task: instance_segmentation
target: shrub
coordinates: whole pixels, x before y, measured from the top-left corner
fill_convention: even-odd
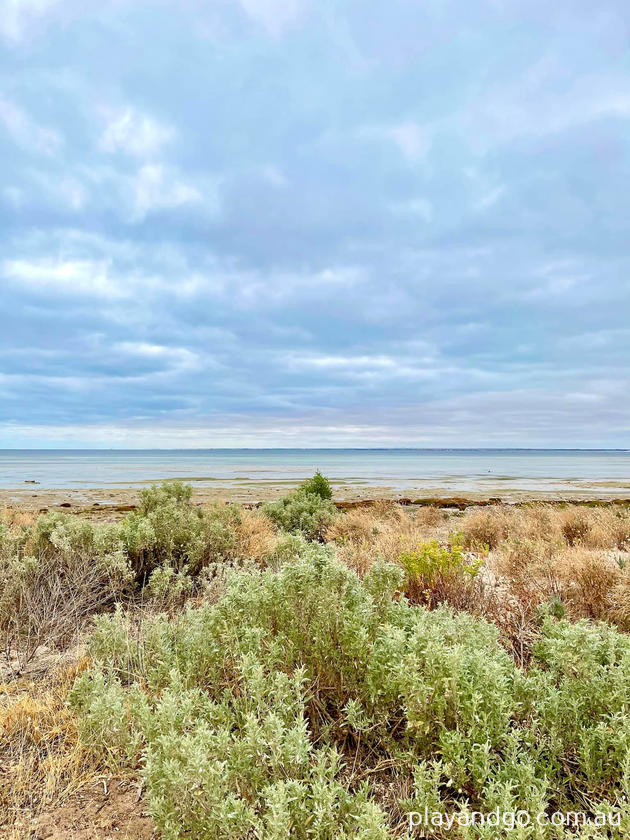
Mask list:
[[[0,628],[5,646],[5,653],[15,670],[22,671],[41,645],[64,646],[80,631],[91,614],[115,603],[131,583],[131,575],[118,528],[113,525],[97,526],[87,521],[55,513],[40,517],[34,528],[12,537],[7,536],[6,527],[0,536],[2,548],[0,555]]]
[[[176,572],[172,566],[164,565],[154,569],[150,576],[147,584],[143,591],[143,595],[153,607],[163,610],[169,610],[181,607],[193,588],[193,579],[188,575],[186,567]]]
[[[320,498],[329,500],[332,499],[332,489],[329,480],[320,473],[319,469],[312,478],[306,480],[301,483],[299,489],[307,493],[310,493],[319,496]]]
[[[154,570],[165,566],[172,566],[177,572],[185,568],[194,577],[207,563],[232,559],[236,556],[237,542],[236,528],[240,521],[240,510],[235,506],[215,505],[207,509],[196,507],[191,502],[192,489],[178,482],[168,482],[160,486],[143,490],[138,511],[132,513],[122,522],[122,536],[136,579],[143,585]]]
[[[474,550],[479,548],[496,549],[509,535],[513,517],[512,512],[500,507],[493,508],[477,509],[467,514],[462,523],[463,540],[465,546]]]
[[[291,533],[300,533],[310,540],[321,539],[337,514],[334,504],[328,499],[324,499],[318,494],[309,492],[303,489],[299,489],[275,502],[266,504],[263,508],[264,513],[281,528]]]
[[[140,492],[139,512],[144,516],[147,516],[154,511],[171,503],[183,508],[187,507],[191,504],[192,494],[192,486],[184,484],[180,481],[175,480],[163,482],[161,485],[153,485],[148,488],[143,488]]]
[[[465,555],[463,548],[463,534],[452,535],[448,545],[444,547],[435,540],[421,545],[414,551],[402,553],[397,559],[405,571],[405,595],[414,603],[421,603],[431,607],[444,601],[460,606],[466,605],[472,594],[472,584],[478,574],[481,563],[479,558]]]
[[[499,643],[496,629],[482,620],[444,608],[428,611],[397,598],[403,574],[399,566],[376,562],[362,581],[326,548],[311,544],[306,556],[277,570],[233,572],[218,603],[189,609],[175,620],[154,617],[139,630],[122,615],[99,618],[90,646],[95,665],[76,681],[71,701],[78,713],[82,740],[116,763],[141,763],[150,809],[166,840],[187,836],[231,840],[257,836],[268,838],[358,838],[373,840],[400,835],[404,811],[429,806],[441,811],[525,809],[529,812],[602,808],[630,818],[626,802],[630,761],[630,639],[607,626],[544,619],[529,671],[520,670]],[[543,840],[569,835],[544,826],[535,836]],[[392,789],[405,793],[396,807],[391,805]],[[492,838],[516,836],[500,828],[491,830]],[[390,802],[389,821],[381,804]]]

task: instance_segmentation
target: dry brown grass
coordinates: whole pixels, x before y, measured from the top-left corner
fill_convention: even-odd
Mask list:
[[[593,548],[603,548],[616,549],[620,551],[630,551],[630,516],[626,510],[603,508],[590,511],[589,528],[582,542],[587,546]]]
[[[556,549],[553,543],[534,539],[516,540],[504,546],[502,551],[494,552],[490,560],[490,564],[494,572],[507,588],[510,597],[516,598],[520,603],[540,603],[559,594],[559,587],[554,567],[554,560]]]
[[[360,575],[365,574],[376,559],[383,559],[389,562],[396,562],[401,553],[414,550],[419,544],[438,537],[445,538],[448,533],[448,515],[436,508],[421,508],[414,512],[410,512],[399,505],[387,502],[381,502],[369,508],[357,508],[339,516],[326,532],[325,540],[336,544],[339,557]]]
[[[499,544],[508,538],[514,530],[514,512],[509,509],[494,507],[488,508],[476,509],[466,514],[462,521],[462,530],[464,537],[464,544],[469,548],[474,549],[484,547],[491,549],[497,548]]]
[[[611,619],[612,595],[621,574],[620,567],[607,551],[591,550],[580,548],[572,551],[566,550],[560,553],[557,558],[558,575],[561,586],[560,596],[572,618],[590,618],[596,620]]]
[[[247,560],[252,560],[261,566],[265,565],[268,557],[272,554],[278,542],[278,535],[270,519],[259,511],[243,509],[240,524],[236,527],[237,541],[237,552],[240,559]]]
[[[468,546],[485,545],[492,549],[498,548],[507,540],[531,540],[566,545],[570,547],[582,546],[593,549],[613,549],[630,550],[630,515],[627,509],[614,507],[591,508],[578,505],[560,506],[540,503],[520,508],[497,506],[467,511],[460,523]]]
[[[625,566],[619,575],[612,589],[611,596],[610,617],[614,621],[623,629],[630,630],[630,566]]]
[[[21,508],[4,506],[0,511],[0,522],[4,522],[11,528],[20,528],[32,526],[36,523],[38,514],[34,511],[26,510]]]
[[[614,591],[622,577],[622,571],[613,553],[600,549],[589,549],[578,546],[557,548],[554,544],[538,540],[515,542],[493,556],[492,564],[497,576],[506,583],[509,598],[514,598],[522,604],[538,605],[558,599],[571,619],[588,618],[599,620],[616,620]],[[620,589],[618,597],[621,605],[622,593]]]
[[[94,757],[79,741],[75,716],[67,704],[67,694],[77,674],[87,665],[84,661],[44,681],[34,682],[14,681],[6,685],[0,685],[0,826],[10,827],[20,820],[31,819],[44,808],[58,803],[92,781],[99,768]]]
[[[465,548],[477,555],[486,548],[490,550],[479,577],[472,580],[464,578],[433,594],[431,604],[445,602],[458,609],[464,609],[487,618],[497,625],[506,644],[518,661],[526,664],[540,625],[541,607],[551,605],[572,620],[586,618],[611,621],[624,629],[630,629],[630,571],[623,571],[623,561],[630,546],[630,517],[627,510],[614,507],[591,508],[575,505],[534,504],[521,507],[496,506],[469,509],[463,515],[444,512],[434,508],[422,508],[415,512],[393,503],[351,510],[332,524],[326,538],[336,544],[340,558],[360,574],[364,574],[377,558],[400,563],[400,556],[433,539],[446,546],[449,533],[462,531]],[[414,600],[426,603],[423,593]]]

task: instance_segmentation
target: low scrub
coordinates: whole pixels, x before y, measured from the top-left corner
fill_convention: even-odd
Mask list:
[[[15,528],[0,524],[0,630],[6,659],[14,671],[21,672],[41,645],[64,647],[78,634],[93,613],[113,605],[131,583],[131,574],[118,528],[114,526],[97,526],[87,521],[58,514],[49,514],[39,518],[33,526]]]
[[[403,553],[396,559],[405,571],[405,594],[412,603],[425,604],[428,608],[444,602],[463,608],[470,605],[471,599],[475,596],[477,579],[482,562],[481,558],[464,552],[462,534],[453,534],[445,547],[435,540],[422,544],[413,551]]]
[[[0,522],[0,643],[12,671],[21,673],[41,647],[68,647],[94,613],[114,607],[124,599],[138,596],[154,608],[177,609],[198,587],[200,573],[222,564],[247,563],[265,564],[275,551],[278,537],[268,518],[259,513],[244,511],[233,505],[214,505],[203,509],[193,504],[191,487],[174,481],[140,491],[140,507],[118,524],[99,525],[73,515],[50,513],[37,518],[6,515]]]
[[[278,527],[290,533],[299,534],[310,540],[321,540],[337,515],[336,508],[330,499],[324,496],[319,492],[312,492],[308,485],[302,487],[279,500],[265,505],[263,511]]]
[[[71,700],[79,718],[82,741],[115,767],[141,767],[152,814],[165,839],[232,840],[263,836],[266,840],[356,838],[375,840],[408,836],[407,812],[428,810],[458,813],[525,810],[529,813],[608,810],[623,826],[611,835],[588,829],[573,835],[547,825],[526,831],[454,829],[453,838],[535,838],[628,836],[630,782],[630,639],[608,626],[544,618],[528,670],[520,669],[499,642],[496,627],[463,612],[414,606],[400,596],[404,573],[400,566],[377,561],[362,579],[337,560],[331,548],[305,544],[301,557],[278,570],[232,572],[217,603],[189,609],[174,620],[160,615],[140,625],[121,614],[98,618],[90,646],[94,667],[77,678]],[[420,563],[444,565],[432,547]]]
[[[394,563],[401,554],[412,551],[420,544],[436,538],[448,538],[448,519],[445,513],[433,507],[421,508],[411,514],[401,506],[391,502],[382,501],[368,508],[352,509],[336,517],[325,533],[325,539],[336,546],[338,555],[348,566],[362,575],[366,573],[374,562],[380,558]]]
[[[156,486],[141,491],[139,509],[123,521],[121,529],[122,538],[137,581],[142,584],[156,568],[167,566],[179,571],[186,569],[187,573],[194,576],[206,565],[212,562],[233,560],[237,554],[236,528],[241,520],[240,509],[233,505],[215,505],[209,508],[196,507],[191,502],[192,488],[179,482],[168,482],[160,486]]]
[[[524,541],[545,542],[554,546],[583,547],[593,549],[616,549],[622,551],[630,550],[630,514],[627,508],[613,505],[606,507],[589,507],[585,505],[556,505],[535,503],[521,508],[507,507],[499,505],[468,511],[463,517],[461,525],[466,547],[486,546],[490,549],[498,549],[507,541]]]

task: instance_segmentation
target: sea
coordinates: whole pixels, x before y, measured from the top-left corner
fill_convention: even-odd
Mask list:
[[[498,496],[504,487],[511,492],[572,492],[630,496],[630,450],[538,449],[398,449],[286,449],[78,450],[0,450],[0,489],[24,489],[28,483],[37,483],[42,489],[140,487],[167,479],[181,479],[200,486],[217,487],[294,484],[319,469],[335,484],[348,488],[388,487],[396,493],[431,491],[452,494],[495,491]]]

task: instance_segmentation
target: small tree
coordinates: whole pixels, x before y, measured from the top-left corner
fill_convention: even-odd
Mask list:
[[[332,489],[329,480],[318,470],[313,477],[302,482],[299,489],[305,492],[313,494],[327,500],[332,499]]]

